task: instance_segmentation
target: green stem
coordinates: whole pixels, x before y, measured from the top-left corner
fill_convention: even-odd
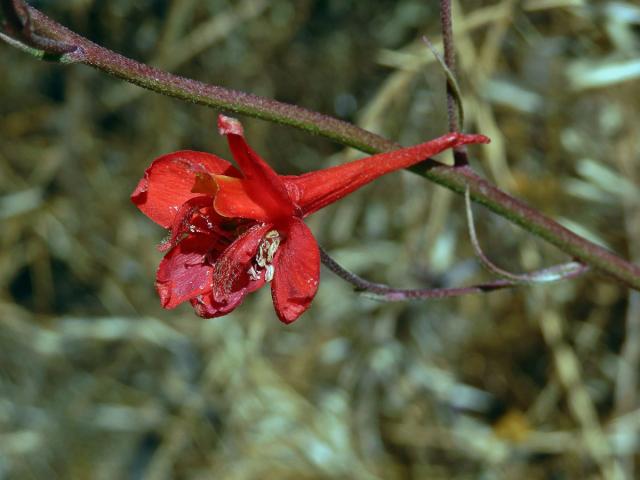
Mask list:
[[[1,5],[5,15],[5,31],[0,37],[14,45],[19,45],[42,58],[56,59],[64,63],[82,63],[148,89],[188,101],[292,126],[336,141],[367,153],[377,153],[398,148],[398,144],[348,123],[307,109],[177,76],[137,62],[99,46],[52,20],[36,9],[16,0],[2,0]],[[640,291],[640,268],[609,251],[575,234],[539,212],[507,194],[479,176],[468,166],[449,167],[431,159],[410,170],[463,195],[468,187],[472,199],[530,232],[544,239],[572,257],[635,289]]]

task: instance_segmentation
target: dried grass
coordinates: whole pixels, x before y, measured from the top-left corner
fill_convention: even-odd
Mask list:
[[[594,274],[571,282],[426,303],[384,304],[358,295],[324,270],[320,292],[309,313],[288,328],[277,322],[267,291],[254,295],[229,317],[202,321],[187,307],[163,312],[153,289],[153,276],[161,255],[154,247],[164,234],[132,207],[127,197],[153,156],[180,148],[203,149],[229,157],[214,128],[215,112],[129,87],[86,68],[42,64],[6,46],[0,46],[0,110],[0,478],[310,478],[633,478],[639,451],[638,366],[640,359],[640,297]],[[455,6],[460,70],[469,128],[492,136],[492,146],[472,150],[477,167],[503,187],[624,255],[640,260],[638,70],[640,11],[634,2],[512,1],[487,2],[470,0]],[[137,58],[171,66],[184,75],[266,95],[344,117],[407,144],[441,133],[446,128],[443,76],[419,38],[424,33],[438,43],[436,2],[213,1],[209,2],[98,2],[82,2],[42,3],[48,13],[100,43]],[[348,267],[373,279],[400,285],[457,285],[485,279],[467,239],[462,199],[405,172],[384,179],[313,217],[309,224],[323,245]],[[251,144],[280,171],[294,173],[339,162],[354,155],[324,140],[255,120],[245,120]],[[478,232],[492,260],[515,271],[539,268],[564,258],[558,252],[478,208]]]

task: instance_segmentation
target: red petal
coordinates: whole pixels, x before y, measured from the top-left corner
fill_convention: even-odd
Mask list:
[[[249,147],[244,138],[243,128],[240,121],[220,114],[217,121],[220,133],[227,136],[229,146],[234,158],[240,167],[245,181],[245,192],[253,198],[254,202],[262,205],[262,209],[269,214],[269,219],[274,220],[291,216],[293,212],[293,205],[283,182],[276,172],[259,156]]]
[[[196,196],[189,199],[184,203],[180,207],[174,218],[170,227],[171,233],[170,237],[159,246],[160,251],[166,251],[175,246],[180,240],[183,235],[188,232],[191,227],[191,222],[193,215],[195,212],[212,204],[212,198],[209,196]]]
[[[229,162],[209,153],[184,150],[162,156],[153,161],[131,196],[133,203],[137,205],[143,213],[160,225],[167,228],[171,225],[176,214],[183,203],[198,194],[192,192],[197,174],[221,174],[235,176],[241,175]]]
[[[274,261],[275,273],[272,285],[272,294],[275,310],[281,321],[288,324],[297,319],[303,312],[307,310],[317,291],[319,282],[320,258],[317,242],[308,228],[301,220],[294,218],[291,223],[285,241],[278,251]]]
[[[259,288],[264,284],[264,275],[261,275],[259,280],[251,280],[248,273],[260,243],[272,226],[268,224],[257,224],[250,228],[233,242],[220,256],[215,263],[215,268],[212,292],[214,301],[225,305],[238,304],[246,294]]]
[[[283,179],[294,201],[301,209],[306,216],[341,198],[379,177],[385,174],[414,165],[446,149],[470,143],[488,143],[489,139],[482,135],[471,135],[456,133],[450,133],[425,143],[418,145],[371,156],[334,167],[312,172],[298,176],[288,176]]]
[[[212,292],[194,298],[190,301],[197,315],[203,318],[212,318],[226,315],[236,308],[243,300],[244,296],[237,297],[234,303],[222,302],[224,303],[216,302],[213,298]]]
[[[273,218],[272,212],[268,210],[263,202],[256,202],[250,193],[251,187],[247,180],[220,175],[216,175],[214,178],[218,188],[214,201],[214,209],[220,215],[231,218],[241,218],[252,219],[261,222],[271,222]]]
[[[213,237],[206,235],[193,235],[186,238],[168,252],[161,262],[157,272],[156,281],[156,286],[163,307],[170,309],[185,301],[207,292],[211,291],[213,280],[213,268],[206,259],[212,254],[211,248],[215,243]]]

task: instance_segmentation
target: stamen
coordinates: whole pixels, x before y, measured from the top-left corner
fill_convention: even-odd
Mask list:
[[[265,269],[265,281],[270,282],[274,276],[275,269],[272,263],[281,241],[279,232],[276,230],[272,230],[267,233],[258,248],[255,259],[255,263],[247,272],[253,281],[260,279],[261,269]]]
[[[256,281],[260,279],[261,272],[255,269],[254,266],[251,266],[247,272],[249,275],[251,280]]]
[[[272,262],[275,254],[279,246],[280,242],[280,235],[276,230],[272,230],[266,234],[262,242],[260,243],[256,257],[256,262],[260,267],[264,268],[267,264]]]
[[[265,281],[268,282],[272,281],[274,276],[275,269],[273,265],[272,264],[268,264],[266,267],[265,274]]]

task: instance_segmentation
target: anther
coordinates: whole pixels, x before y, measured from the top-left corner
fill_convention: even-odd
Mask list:
[[[249,275],[251,280],[256,281],[260,279],[261,272],[255,269],[256,268],[252,265],[247,272]]]
[[[269,263],[266,267],[265,272],[265,281],[268,282],[272,281],[274,276],[275,269],[273,265]]]
[[[265,281],[270,282],[273,278],[275,269],[272,263],[280,244],[280,233],[276,230],[270,230],[265,236],[258,248],[255,259],[255,263],[247,272],[252,280],[260,280],[261,269],[265,269]]]

